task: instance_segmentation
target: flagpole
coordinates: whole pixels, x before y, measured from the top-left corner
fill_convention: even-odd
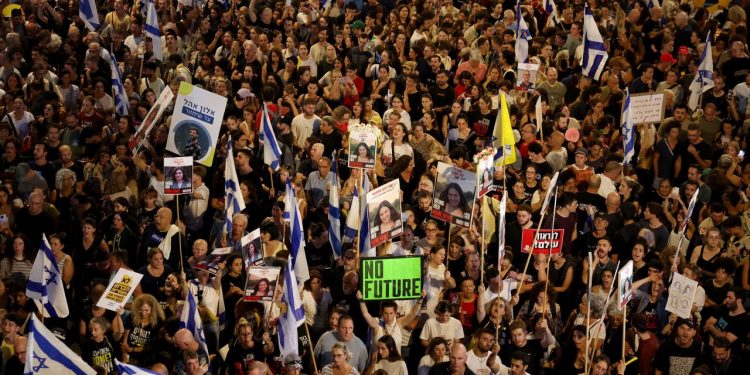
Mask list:
[[[113,103],[113,119],[115,119],[116,121],[117,115],[117,102],[116,98],[114,84],[111,82],[112,80],[110,76],[110,86],[112,95]],[[111,55],[110,60],[110,64],[113,64],[112,69],[117,69],[117,71],[116,72],[112,71],[111,76],[116,73],[119,77],[119,67],[118,67],[114,65],[112,60],[114,57],[114,50],[113,43],[111,43],[110,46],[110,51],[109,51]]]
[[[626,305],[623,309],[623,321],[622,326],[623,324],[622,331],[622,355],[621,355],[623,363],[625,363],[625,357],[626,349],[625,351],[626,337],[626,332],[627,318],[626,320],[627,312],[627,303]]]
[[[307,322],[305,321],[304,325],[309,344],[310,352],[311,357],[315,374],[319,373],[315,357],[315,354],[313,350],[314,346],[312,341]]]
[[[552,247],[550,243],[550,245],[546,262],[546,276],[544,296],[547,297],[550,275],[551,258],[552,254]],[[556,213],[557,195],[556,193],[554,197],[553,210],[553,217],[550,230],[555,230],[554,224],[555,226]],[[544,318],[545,311],[546,307],[546,304],[542,306],[542,318]],[[549,191],[548,194],[553,192]],[[557,188],[555,186],[555,191]]]
[[[179,244],[178,249],[179,247],[180,266],[181,272],[184,272],[183,258],[182,245],[182,241],[179,237],[181,234],[181,229],[179,229],[180,217],[180,211],[179,198],[180,194],[175,195],[176,205],[176,215],[177,219],[176,223],[178,227],[178,242]]]
[[[593,260],[592,254],[590,251],[588,254],[589,267],[588,276],[587,303],[586,326],[586,348],[584,370],[584,374],[588,374],[589,363],[590,341],[590,329],[591,307],[591,299],[592,293],[591,286],[593,275],[593,268],[591,267]]]
[[[362,242],[361,237],[360,239],[361,231],[362,213],[363,207],[359,207],[358,219],[358,223],[356,231],[357,244],[355,245],[357,258],[361,257],[360,256],[360,245]],[[360,173],[360,177],[357,188],[362,193],[363,179],[365,178],[364,169],[358,168]],[[364,209],[367,210],[366,203],[366,198],[365,200]],[[361,197],[360,202],[361,204]],[[362,206],[362,204],[359,205]]]
[[[485,205],[487,202],[485,197],[480,198],[482,203],[481,206],[481,220],[480,237],[481,253],[480,276],[480,282],[483,286],[484,282],[484,276],[485,254],[485,240],[484,236],[485,218],[485,211],[486,213]]]
[[[613,281],[610,286],[601,316],[596,322],[603,324],[605,315],[607,314],[607,307],[609,304],[612,296],[613,288],[615,284]],[[590,357],[589,365],[593,367],[593,361],[596,353],[592,353]],[[614,276],[618,274],[620,262],[618,260],[614,274]],[[588,373],[588,367],[585,372]],[[594,269],[590,267],[590,270]],[[589,355],[587,352],[587,356]]]

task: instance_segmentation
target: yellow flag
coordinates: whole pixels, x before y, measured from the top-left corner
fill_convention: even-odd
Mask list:
[[[498,151],[495,162],[496,165],[506,165],[515,163],[516,159],[515,144],[515,140],[510,120],[510,115],[508,109],[507,101],[504,93],[500,91],[499,96],[500,108],[497,115],[496,122],[493,133],[494,139],[493,143]]]

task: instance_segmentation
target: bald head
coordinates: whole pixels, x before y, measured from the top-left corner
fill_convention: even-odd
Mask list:
[[[593,175],[589,178],[588,183],[588,187],[590,191],[596,191],[600,188],[601,182],[601,177],[597,175]]]
[[[451,373],[462,373],[466,370],[467,351],[466,347],[460,343],[455,343],[452,347],[450,357],[450,367]]]
[[[151,367],[151,371],[158,373],[158,374],[167,375],[169,374],[169,370],[168,369],[164,364],[160,363],[157,363],[152,366]]]
[[[28,338],[24,336],[16,335],[14,342],[14,350],[18,358],[21,363],[26,363],[26,354],[28,343]]]
[[[172,219],[172,213],[170,209],[165,207],[161,207],[157,212],[155,219],[155,223],[157,228],[161,231],[167,231],[171,225]]]
[[[190,331],[185,328],[182,328],[176,332],[174,337],[175,343],[178,349],[183,350],[191,349],[190,348],[195,342],[193,335]]]

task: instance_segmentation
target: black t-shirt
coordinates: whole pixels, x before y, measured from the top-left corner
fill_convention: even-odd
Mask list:
[[[528,340],[526,345],[522,347],[519,347],[512,343],[503,348],[500,353],[504,364],[511,364],[511,357],[515,352],[519,351],[527,354],[528,365],[527,372],[530,374],[539,374],[540,362],[545,349],[541,345],[540,340]]]
[[[236,345],[231,348],[227,355],[226,362],[227,374],[234,375],[242,375],[249,374],[249,370],[250,364],[255,361],[266,362],[267,357],[263,351],[263,344],[261,340],[254,340],[254,344],[252,348],[244,348],[240,345]]]
[[[731,316],[728,307],[725,305],[721,305],[716,313],[712,316],[717,319],[715,326],[718,329],[723,332],[729,332],[735,335],[738,339],[732,343],[732,348],[734,353],[742,353],[742,344],[750,329],[750,324],[747,318],[747,314],[743,313],[735,316]]]
[[[701,354],[701,345],[695,339],[688,348],[683,348],[677,345],[673,339],[668,339],[658,350],[654,359],[654,367],[663,373],[675,375],[680,374],[689,374]]]
[[[677,181],[682,182],[687,180],[687,171],[690,165],[697,164],[695,157],[687,150],[690,145],[689,141],[679,142],[675,150],[675,157],[681,157],[681,169],[678,176]],[[698,153],[703,160],[708,161],[713,160],[713,152],[711,147],[705,140],[694,146],[696,148]]]
[[[494,122],[496,117],[496,113],[494,110],[490,110],[490,112],[486,114],[481,113],[481,111],[476,111],[472,117],[471,122],[471,128],[478,136],[482,137],[486,137],[492,134]]]
[[[114,340],[107,336],[105,336],[103,341],[97,343],[90,339],[85,342],[82,352],[82,356],[91,366],[98,366],[104,369],[108,373],[116,373],[114,360],[119,357],[119,351],[115,350],[119,347]]]

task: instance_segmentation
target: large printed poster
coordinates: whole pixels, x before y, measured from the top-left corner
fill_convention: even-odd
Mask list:
[[[135,153],[143,144],[147,140],[148,136],[151,132],[154,125],[162,115],[164,111],[169,105],[175,96],[170,89],[165,88],[154,103],[154,104],[148,112],[144,120],[128,142],[128,147]]]
[[[210,167],[212,164],[224,113],[227,102],[227,98],[194,86],[183,81],[180,85],[171,123],[167,144],[167,150],[182,156],[192,156],[195,162]]]
[[[370,246],[374,248],[383,243],[402,234],[402,226],[400,194],[400,187],[399,180],[396,179],[367,193],[367,203],[370,231]]]
[[[465,227],[469,227],[471,223],[471,217],[476,191],[476,174],[445,163],[439,162],[437,168],[438,176],[434,191],[433,207],[431,215],[437,219],[459,225]]]

